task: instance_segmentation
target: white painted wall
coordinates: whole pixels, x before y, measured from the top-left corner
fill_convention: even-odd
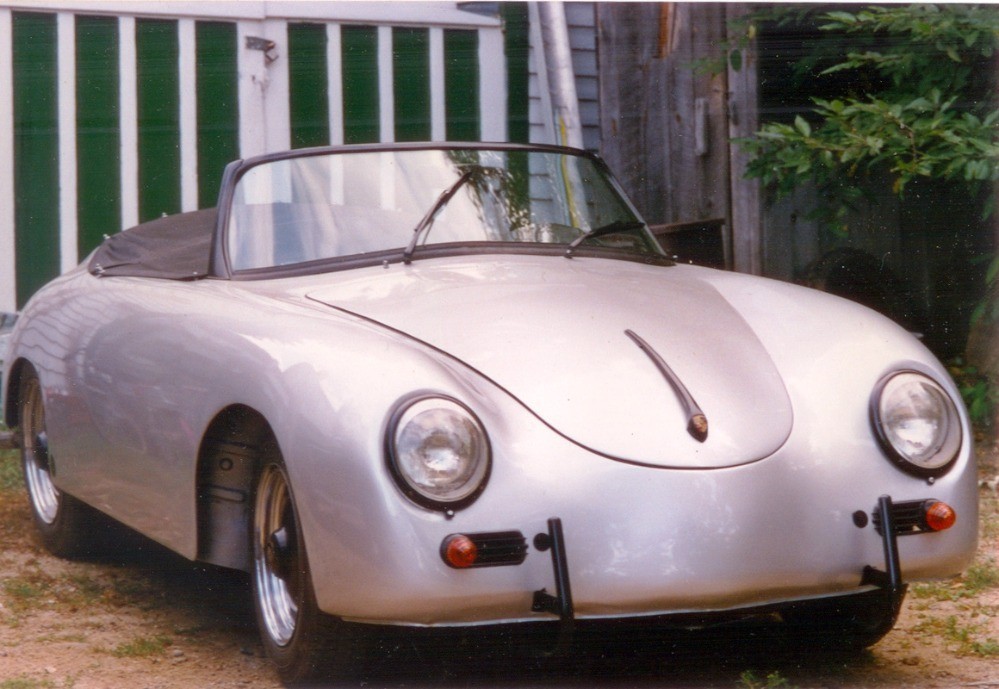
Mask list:
[[[462,10],[456,2],[298,2],[263,0],[178,2],[167,0],[0,0],[0,311],[13,311],[16,306],[15,206],[14,187],[12,11],[27,10],[56,14],[58,35],[59,178],[60,266],[63,272],[76,265],[78,259],[75,98],[75,14],[118,16],[119,26],[119,90],[122,229],[138,224],[139,209],[135,21],[138,16],[178,19],[180,94],[181,204],[185,211],[198,206],[196,69],[195,64],[195,20],[225,20],[237,23],[239,126],[239,150],[243,157],[285,149],[290,146],[289,79],[286,59],[266,63],[263,52],[245,47],[249,35],[273,39],[279,56],[286,46],[289,20],[327,23],[330,93],[331,143],[342,143],[342,88],[340,82],[340,24],[359,23],[378,26],[382,141],[393,140],[391,26],[431,26],[431,97],[432,139],[445,138],[443,30],[450,27],[479,31],[481,139],[489,141],[506,140],[506,79],[501,20]]]
[[[564,2],[564,7],[569,30],[569,35],[577,94],[583,131],[584,147],[597,152],[600,145],[600,113],[598,99],[598,68],[596,44],[595,2]],[[530,141],[538,143],[557,143],[547,122],[550,118],[548,100],[544,92],[546,79],[539,71],[540,47],[538,43],[540,31],[532,25],[530,33],[529,72],[529,107]],[[533,23],[536,15],[532,13],[531,18]]]

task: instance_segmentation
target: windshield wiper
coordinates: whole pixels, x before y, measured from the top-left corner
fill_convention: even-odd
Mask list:
[[[570,243],[566,250],[565,255],[568,258],[572,258],[574,251],[583,243],[589,240],[612,234],[644,228],[644,222],[633,220],[623,220],[619,219],[607,224],[594,229],[578,237]]]
[[[465,172],[450,186],[443,191],[433,205],[420,221],[414,229],[412,238],[403,253],[403,262],[408,265],[410,263],[420,237],[431,225],[437,216],[457,192],[474,174],[474,167]]]

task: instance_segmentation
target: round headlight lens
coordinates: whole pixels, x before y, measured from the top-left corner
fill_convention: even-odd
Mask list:
[[[938,475],[944,472],[956,458],[961,445],[961,424],[954,402],[941,386],[925,375],[910,370],[891,375],[882,381],[874,398],[874,421],[880,439],[892,458],[905,469],[921,475]]]
[[[468,408],[453,400],[440,397],[431,397],[416,400],[400,408],[394,415],[390,430],[389,459],[394,474],[400,482],[404,492],[417,502],[431,506],[455,506],[472,501],[483,488],[488,474],[490,452],[488,438],[480,422]]]

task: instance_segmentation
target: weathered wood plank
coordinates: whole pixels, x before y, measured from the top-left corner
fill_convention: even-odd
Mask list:
[[[731,261],[737,271],[760,274],[763,267],[761,225],[761,188],[758,180],[750,180],[744,177],[750,158],[733,139],[751,136],[759,129],[757,100],[758,76],[756,45],[752,43],[742,50],[741,69],[735,70],[729,63],[728,70],[728,126],[730,169],[731,209]],[[741,4],[728,5],[726,14],[729,22],[749,12],[751,8]]]
[[[694,61],[717,52],[724,35],[725,5],[714,3],[630,4],[602,3],[598,5],[598,46],[601,74],[602,152],[645,217],[654,223],[687,221],[728,215],[728,161],[725,76],[694,71]]]

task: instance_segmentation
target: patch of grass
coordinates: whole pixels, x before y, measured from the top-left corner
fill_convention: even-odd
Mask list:
[[[56,685],[52,681],[47,679],[41,680],[35,679],[25,676],[15,678],[7,679],[0,682],[0,689],[55,689]]]
[[[981,561],[974,563],[968,570],[963,577],[964,586],[970,595],[977,595],[987,590],[994,588],[999,587],[999,568],[993,558],[989,557]]]
[[[71,574],[65,579],[72,595],[72,604],[77,607],[90,607],[99,603],[109,602],[110,594],[109,587],[94,577],[84,574]]]
[[[22,491],[24,486],[20,463],[20,456],[18,451],[14,450],[0,450],[0,491],[5,492],[18,492]]]
[[[57,607],[72,610],[83,608],[91,608],[100,604],[113,604],[117,602],[113,591],[94,577],[83,574],[69,574],[55,577],[44,572],[35,565],[28,564],[23,567],[18,575],[10,577],[0,582],[0,592],[8,608],[16,614],[27,613],[37,609]]]
[[[15,612],[20,613],[42,606],[49,600],[53,592],[52,583],[52,578],[38,571],[24,573],[20,576],[9,578],[3,581],[0,587],[5,595],[9,608]]]
[[[983,640],[978,638],[980,628],[973,625],[964,625],[959,623],[957,616],[951,615],[945,618],[929,617],[914,627],[914,631],[938,637],[948,643],[952,650],[961,655],[975,655],[981,657],[999,657],[999,643],[994,639],[988,638]]]
[[[987,556],[973,564],[960,578],[951,581],[924,583],[912,587],[912,595],[918,599],[926,599],[955,602],[964,599],[973,598],[990,589],[999,587],[999,568],[993,558]]]
[[[24,675],[18,677],[5,679],[0,682],[0,689],[72,689],[76,683],[76,676],[69,676],[63,679],[61,683],[57,684],[51,678],[37,679]]]
[[[759,678],[752,670],[747,670],[741,673],[739,686],[745,689],[793,689],[786,678],[781,675],[779,671],[774,671],[767,674],[765,678]]]
[[[989,490],[983,494],[980,504],[981,535],[984,540],[991,540],[999,537],[999,495],[994,491]]]
[[[170,638],[166,636],[159,635],[154,637],[141,637],[129,642],[125,642],[120,644],[110,651],[111,655],[120,658],[144,658],[163,655],[168,647],[173,642]]]
[[[983,657],[999,657],[999,642],[990,638],[983,641],[973,641],[971,647],[972,652],[976,655]]]
[[[36,636],[34,637],[35,641],[57,643],[85,643],[87,639],[86,635],[79,633],[56,633]]]
[[[27,510],[27,501],[21,471],[18,451],[0,450],[0,541],[9,549],[13,544],[25,541],[31,532],[30,514]]]

